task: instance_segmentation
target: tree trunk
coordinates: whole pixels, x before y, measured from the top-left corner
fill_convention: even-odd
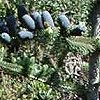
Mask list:
[[[87,96],[88,100],[99,100],[100,96],[99,98],[99,92],[100,78],[100,50],[97,50],[90,55],[89,70],[89,90],[88,88],[89,91]],[[93,25],[93,36],[99,36],[100,34],[99,29],[100,31],[100,0],[96,0],[95,7],[94,6],[92,17],[95,18],[95,23],[93,21],[94,24],[92,25],[96,24],[95,25],[94,27]]]
[[[95,51],[90,57],[90,61],[89,74],[89,91],[88,100],[99,100],[99,89],[100,75],[100,51]]]

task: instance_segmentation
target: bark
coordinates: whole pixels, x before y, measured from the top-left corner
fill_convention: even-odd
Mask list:
[[[97,50],[90,55],[89,70],[89,90],[88,88],[89,91],[87,96],[88,100],[99,100],[100,96],[99,98],[99,92],[100,78],[100,50]],[[96,0],[95,6],[93,10],[92,16],[94,20],[92,20],[93,26],[94,24],[93,29],[93,35],[91,36],[98,36],[98,33],[100,34],[100,31],[99,33],[97,29],[97,28],[100,29],[97,27],[100,27],[100,0]]]
[[[95,51],[90,57],[90,61],[89,74],[89,89],[88,100],[99,100],[99,89],[100,75],[100,51]]]

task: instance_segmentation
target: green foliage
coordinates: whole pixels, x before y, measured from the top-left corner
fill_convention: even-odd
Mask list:
[[[69,42],[70,46],[71,49],[71,46],[74,52],[78,52],[84,55],[86,55],[94,51],[95,51],[95,42],[93,45],[93,39],[89,38],[91,39],[84,37],[80,37],[82,38],[78,37],[72,38],[74,37],[71,38],[72,41],[69,41],[70,43]],[[71,43],[72,43],[72,44],[71,45]]]
[[[78,81],[72,77],[66,77],[68,76],[65,71],[63,67],[63,61],[68,53],[71,52],[74,54],[80,54],[86,56],[91,53],[97,49],[100,40],[96,39],[99,42],[93,42],[96,40],[92,38],[86,37],[62,37],[59,31],[59,27],[52,29],[49,27],[44,30],[38,31],[36,31],[33,40],[29,41],[25,41],[25,43],[21,44],[20,50],[11,54],[5,49],[8,47],[0,46],[0,69],[6,73],[8,73],[7,75],[3,73],[2,80],[0,84],[0,95],[4,100],[5,98],[9,100],[13,99],[17,99],[19,98],[23,100],[55,100],[64,99],[65,97],[69,97],[65,100],[70,100],[69,96],[70,97],[71,93],[79,95],[82,92],[81,97],[85,96],[87,87],[88,80],[82,77],[86,75],[81,73],[81,79],[80,76]],[[56,26],[58,26],[57,21],[57,17],[60,11],[65,11],[67,16],[72,20],[74,19],[75,20],[74,24],[76,24],[80,21],[84,21],[86,23],[87,27],[87,32],[91,33],[90,32],[91,27],[88,23],[88,18],[89,10],[90,12],[92,6],[93,0],[48,0],[50,1],[44,0],[22,0],[24,1],[27,8],[29,11],[32,7],[36,7],[34,8],[39,11],[43,11],[44,9],[49,10],[55,22]],[[9,0],[9,3],[17,18],[16,7],[19,4],[20,0]],[[1,10],[0,11],[0,16],[5,16],[5,9],[4,5],[0,3]],[[83,61],[85,62],[82,69],[85,71],[89,70],[88,69],[88,62]],[[69,33],[68,29],[65,34]],[[16,76],[17,77],[11,77],[10,75]],[[9,93],[7,95],[7,91],[8,89]],[[74,98],[74,96],[71,97]],[[81,91],[80,93],[78,92]]]
[[[96,46],[97,49],[100,50],[100,37],[97,37],[94,42],[95,42]]]

